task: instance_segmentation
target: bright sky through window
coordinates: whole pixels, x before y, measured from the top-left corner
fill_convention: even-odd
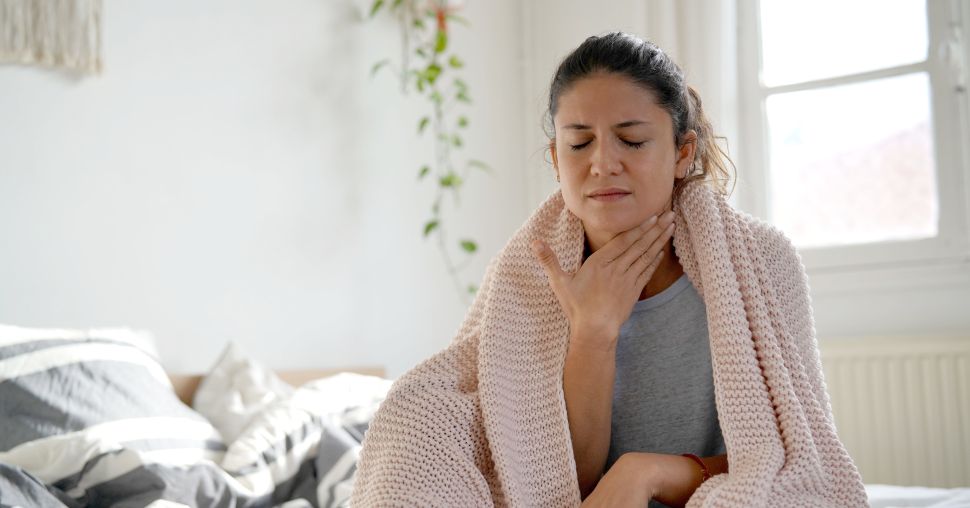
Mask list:
[[[926,59],[928,38],[925,0],[814,0],[810,2],[794,2],[787,0],[762,0],[760,4],[763,66],[762,79],[767,87],[819,79],[920,62]]]
[[[938,206],[933,145],[929,76],[926,72],[909,72],[894,76],[782,93],[769,93],[766,100],[769,152],[769,211],[771,219],[801,247],[820,247],[927,238],[937,235]],[[927,40],[925,3],[910,1],[795,2],[761,1],[763,76],[766,86],[797,83],[921,62],[925,59]]]

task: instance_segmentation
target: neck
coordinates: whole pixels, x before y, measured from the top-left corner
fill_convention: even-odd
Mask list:
[[[668,240],[664,248],[664,255],[659,265],[641,292],[639,299],[642,300],[658,294],[676,282],[684,272],[683,268],[678,259],[673,248],[672,240]]]
[[[643,300],[660,293],[678,280],[684,271],[674,250],[672,240],[668,240],[664,247],[664,254],[660,264],[654,272],[640,293],[639,300]],[[606,242],[597,242],[595,238],[591,238],[587,235],[586,242],[584,260],[591,254],[600,248]]]

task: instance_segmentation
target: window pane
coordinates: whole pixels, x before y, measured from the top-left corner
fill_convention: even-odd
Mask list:
[[[760,5],[762,41],[762,78],[766,87],[837,76],[919,62],[926,59],[928,43],[925,0],[814,0],[810,2],[795,2],[788,0],[761,0]]]
[[[768,96],[766,105],[770,142],[770,210],[772,221],[780,227],[800,246],[829,246],[932,237],[937,233],[938,207],[930,122],[929,81],[925,72],[855,84]]]

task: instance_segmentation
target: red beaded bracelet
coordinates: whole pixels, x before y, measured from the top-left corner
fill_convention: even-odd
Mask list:
[[[682,456],[687,457],[691,459],[699,464],[702,470],[703,478],[702,482],[708,480],[712,476],[709,470],[702,460],[697,456],[693,454],[687,453],[682,454]]]

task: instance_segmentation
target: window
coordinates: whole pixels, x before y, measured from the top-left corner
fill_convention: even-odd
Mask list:
[[[968,164],[966,151],[970,133],[968,122],[965,27],[969,13],[960,12],[961,2],[945,0],[818,0],[811,2],[764,0],[738,2],[742,148],[738,205],[780,226],[798,247],[809,270],[840,270],[850,267],[903,264],[945,259],[965,259],[968,252]]]

